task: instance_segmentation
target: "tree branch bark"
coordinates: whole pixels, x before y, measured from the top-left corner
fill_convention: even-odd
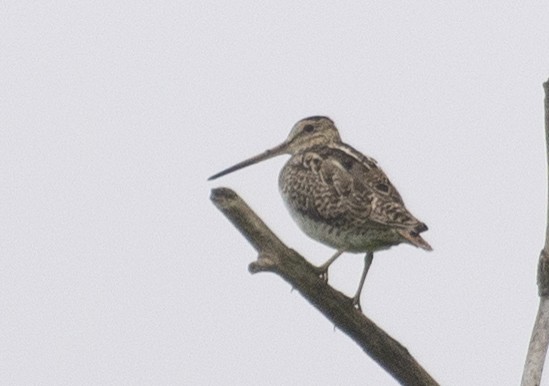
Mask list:
[[[249,272],[254,273],[268,271],[279,275],[285,280],[342,331],[348,335],[373,359],[403,385],[439,385],[436,381],[428,374],[401,344],[391,337],[352,305],[352,300],[326,283],[315,272],[314,267],[296,252],[282,243],[277,237],[235,192],[227,188],[212,189],[211,199],[216,206],[246,238],[258,253],[258,260],[249,264]]]
[[[521,386],[536,386],[540,385],[544,365],[549,341],[549,188],[548,190],[548,207],[547,222],[545,244],[538,261],[538,272],[537,279],[540,302],[530,341],[522,378]],[[545,128],[547,153],[548,171],[549,171],[549,80],[543,84],[545,93]],[[549,173],[548,174],[548,184],[549,182]]]

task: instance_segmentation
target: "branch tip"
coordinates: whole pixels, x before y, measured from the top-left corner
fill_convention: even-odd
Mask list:
[[[234,200],[238,197],[236,193],[232,190],[228,188],[222,187],[217,188],[213,188],[211,191],[210,200],[218,206],[224,207],[228,206],[230,202]]]
[[[275,266],[276,266],[278,261],[278,257],[274,255],[270,254],[266,252],[263,252],[258,255],[257,261],[250,263],[248,268],[250,273],[254,274],[255,273],[266,271],[272,271]]]
[[[248,270],[251,274],[255,274],[260,272],[264,272],[267,271],[266,267],[262,266],[258,261],[253,261],[255,262],[251,262],[248,266]]]

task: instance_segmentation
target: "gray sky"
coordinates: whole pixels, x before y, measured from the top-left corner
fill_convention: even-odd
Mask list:
[[[546,180],[542,84],[549,76],[549,4],[545,2],[473,1],[427,3],[409,2],[225,2],[50,2],[6,1],[0,7],[0,311],[0,384],[89,384],[392,385],[396,382],[275,274],[249,275],[247,265],[256,258],[254,251],[209,201],[210,188],[224,185],[235,189],[288,245],[319,265],[334,251],[306,237],[291,220],[278,193],[277,180],[284,156],[252,167],[211,183],[207,176],[283,141],[296,121],[310,115],[328,115],[336,122],[345,141],[377,160],[403,196],[408,208],[431,228],[424,236],[435,249],[430,253],[404,245],[377,254],[362,295],[363,308],[372,319],[409,349],[426,369],[444,385],[514,385],[518,383],[537,306],[536,265],[545,234]],[[363,256],[345,253],[330,270],[331,285],[351,295],[357,287]]]

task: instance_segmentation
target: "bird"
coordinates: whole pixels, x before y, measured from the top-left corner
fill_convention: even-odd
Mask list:
[[[346,252],[355,253],[365,253],[364,264],[358,288],[351,300],[354,307],[361,310],[360,298],[366,277],[372,263],[374,253],[404,243],[429,251],[433,249],[419,234],[428,230],[428,226],[413,216],[405,206],[400,194],[374,159],[361,153],[342,141],[338,130],[333,120],[326,116],[310,116],[295,123],[286,139],[281,144],[236,164],[208,178],[212,180],[259,162],[287,153],[290,157],[279,174],[278,184],[281,195],[292,218],[306,235],[336,250],[335,254],[319,267],[315,267],[318,274],[328,283],[328,269],[340,255]]]

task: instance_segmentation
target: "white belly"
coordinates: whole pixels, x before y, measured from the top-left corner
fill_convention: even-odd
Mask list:
[[[295,222],[296,222],[302,231],[310,237],[318,241],[335,249],[344,251],[357,253],[364,252],[371,252],[388,249],[393,245],[397,245],[401,242],[400,238],[394,231],[385,231],[378,229],[369,229],[367,228],[354,231],[347,231],[336,228],[324,222],[316,221],[305,215],[295,210],[285,200],[286,206]]]

